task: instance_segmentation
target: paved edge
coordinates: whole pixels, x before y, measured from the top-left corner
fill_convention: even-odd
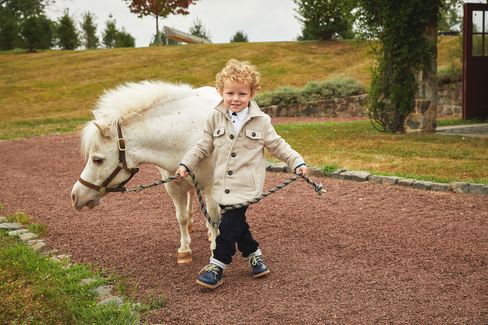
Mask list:
[[[307,176],[312,177],[327,177],[344,180],[351,180],[359,182],[368,181],[380,184],[385,184],[403,186],[432,191],[449,192],[463,194],[488,195],[488,184],[483,184],[463,182],[441,183],[412,179],[407,179],[395,176],[385,176],[372,174],[364,171],[348,171],[342,168],[336,170],[330,173],[324,173],[321,168],[310,165],[306,165],[309,168]],[[278,163],[270,162],[266,162],[266,171],[271,172],[275,172],[292,173],[292,170],[283,162]]]

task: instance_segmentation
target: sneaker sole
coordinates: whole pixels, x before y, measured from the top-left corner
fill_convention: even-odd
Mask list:
[[[216,288],[223,283],[223,279],[221,280],[217,283],[217,284],[213,286],[209,284],[202,282],[198,280],[196,280],[196,283],[203,286],[211,289],[215,289]]]
[[[270,271],[269,269],[261,273],[253,275],[254,278],[257,278],[265,275],[271,272]]]

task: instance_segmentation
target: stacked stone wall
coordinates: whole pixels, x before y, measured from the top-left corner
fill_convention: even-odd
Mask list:
[[[462,117],[462,81],[457,83],[449,84],[445,84],[437,87],[437,96],[438,100],[437,107],[437,114],[440,115]]]
[[[364,95],[352,96],[344,98],[326,99],[311,102],[290,104],[283,106],[275,105],[261,108],[263,112],[264,112],[272,117],[306,117],[310,116],[315,117],[322,117],[367,116],[368,112],[365,103],[368,99],[368,94],[362,94]]]
[[[296,103],[283,106],[275,105],[260,108],[264,112],[272,117],[349,117],[368,116],[368,111],[365,104],[369,101],[367,94],[357,95],[344,98],[328,99],[304,103]],[[462,117],[462,82],[458,83],[442,85],[437,87],[437,115]],[[431,107],[421,100],[415,103],[420,114],[425,113],[425,110]]]

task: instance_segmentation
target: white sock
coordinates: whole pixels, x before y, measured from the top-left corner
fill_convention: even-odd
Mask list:
[[[253,253],[257,256],[261,256],[262,254],[262,252],[259,248]]]
[[[210,263],[213,264],[217,265],[218,266],[224,270],[227,268],[228,264],[226,264],[212,257],[210,259]]]

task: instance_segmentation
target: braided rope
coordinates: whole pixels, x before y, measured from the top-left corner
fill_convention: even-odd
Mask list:
[[[288,185],[297,179],[301,177],[301,172],[281,184],[258,196],[248,201],[239,204],[226,206],[224,209],[221,209],[220,218],[221,219],[226,212],[235,209],[246,207],[252,204],[257,203],[266,197],[272,194]],[[201,209],[208,223],[214,228],[218,228],[220,222],[220,219],[218,223],[212,221],[211,217],[208,213],[197,181],[194,174],[191,172],[188,173],[192,177]],[[147,188],[164,184],[174,180],[178,179],[180,175],[179,174],[157,182],[146,185],[137,186],[132,189],[126,190],[121,193],[136,191],[134,192],[139,192]],[[319,196],[326,192],[323,188],[321,183],[317,183],[313,181],[308,177],[304,175],[303,179],[315,187],[315,190]]]
[[[135,191],[135,192],[139,192],[147,188],[164,184],[177,179],[180,175],[179,174],[172,177],[166,178],[168,179],[163,180],[153,183],[147,185],[143,185],[137,186],[132,189],[126,190],[121,193],[123,193]]]

